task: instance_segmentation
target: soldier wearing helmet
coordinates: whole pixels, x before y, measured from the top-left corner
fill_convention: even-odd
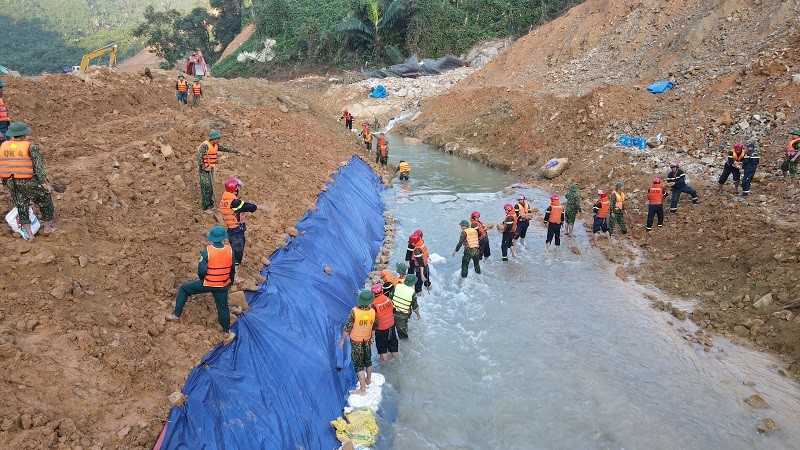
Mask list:
[[[266,211],[268,207],[245,202],[239,198],[240,193],[243,183],[237,178],[232,177],[224,182],[225,190],[220,201],[219,209],[228,234],[228,238],[234,254],[234,261],[237,266],[241,263],[245,246],[245,236],[246,226],[245,213],[251,213],[257,210]]]
[[[462,246],[464,247],[464,254],[462,258],[461,273],[462,278],[466,278],[468,274],[469,262],[473,262],[475,273],[481,274],[480,261],[481,257],[479,236],[477,228],[470,225],[470,221],[465,220],[460,221],[461,233],[457,244],[453,253],[454,258]]]
[[[512,256],[515,256],[514,241],[517,228],[517,216],[512,205],[507,203],[504,207],[505,218],[503,223],[498,228],[502,233],[501,249],[502,261],[508,261],[508,251],[510,250]]]
[[[480,219],[480,213],[477,211],[472,211],[470,218],[470,225],[478,230],[479,239],[480,245],[480,254],[483,260],[488,260],[491,253],[489,244],[487,227],[484,225]]]
[[[723,187],[727,180],[729,175],[732,175],[735,193],[738,194],[739,185],[741,174],[741,170],[746,153],[743,142],[737,142],[729,152],[718,182],[718,190],[717,194],[721,196]]]
[[[11,122],[10,121],[6,107],[4,101],[3,88],[7,85],[0,79],[0,143],[5,139],[5,134],[9,127]]]
[[[654,217],[658,216],[658,228],[662,228],[664,219],[663,203],[663,199],[667,194],[661,183],[661,178],[655,176],[648,191],[648,212],[646,226],[647,232],[651,231]]]
[[[370,288],[374,298],[372,306],[376,313],[376,319],[375,342],[380,361],[387,361],[388,357],[387,353],[391,353],[392,359],[397,357],[399,342],[398,336],[395,325],[394,310],[394,305],[392,301],[384,292],[381,284],[375,284]]]
[[[593,225],[593,239],[595,243],[597,242],[599,233],[603,232],[606,236],[609,242],[611,242],[608,226],[608,219],[610,211],[610,203],[607,191],[602,189],[598,191],[598,198],[593,207],[594,216]]]
[[[548,227],[546,239],[546,252],[550,252],[550,246],[552,241],[555,240],[555,251],[558,251],[560,244],[560,232],[561,226],[565,219],[565,208],[560,203],[560,199],[558,195],[552,195],[550,198],[550,205],[546,208],[543,220],[547,227]]]
[[[617,182],[614,189],[609,197],[611,210],[608,223],[609,227],[609,231],[612,235],[614,232],[615,225],[618,225],[623,234],[627,234],[627,227],[624,218],[624,206],[626,198],[624,190],[623,191],[624,185],[622,182]]]
[[[573,236],[573,229],[575,220],[578,213],[582,210],[580,206],[580,196],[577,184],[574,183],[569,186],[569,189],[566,195],[567,203],[565,210],[565,232],[566,236],[571,237]]]
[[[198,149],[197,160],[199,172],[201,199],[202,209],[211,214],[211,209],[214,205],[213,184],[213,174],[217,161],[218,152],[236,153],[241,154],[239,150],[219,144],[222,134],[216,130],[211,130],[206,141],[201,144]]]
[[[680,167],[678,163],[674,162],[670,164],[670,173],[667,174],[666,179],[666,185],[672,188],[672,197],[669,212],[675,214],[677,210],[681,193],[688,193],[691,197],[692,203],[696,204],[700,201],[697,195],[697,191],[686,183],[686,174]]]

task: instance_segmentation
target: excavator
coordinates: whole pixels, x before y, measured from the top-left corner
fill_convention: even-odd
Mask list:
[[[79,66],[71,66],[61,67],[66,71],[80,71],[82,72],[86,70],[91,60],[95,58],[106,54],[110,54],[109,59],[109,67],[113,67],[116,63],[117,50],[117,46],[114,42],[83,55]],[[69,68],[72,70],[65,70]]]

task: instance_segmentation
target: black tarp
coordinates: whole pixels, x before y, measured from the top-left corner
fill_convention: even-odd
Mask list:
[[[414,78],[426,75],[435,75],[464,66],[465,64],[462,60],[452,55],[447,55],[441,58],[435,59],[424,59],[421,63],[415,54],[400,63],[381,70],[371,69],[362,69],[362,74],[367,78],[378,78],[397,77]]]

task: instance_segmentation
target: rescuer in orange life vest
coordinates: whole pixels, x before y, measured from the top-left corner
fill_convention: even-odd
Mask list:
[[[517,216],[517,226],[515,239],[519,238],[520,243],[523,247],[525,244],[525,239],[530,220],[532,217],[531,209],[524,195],[518,195],[518,203],[514,205],[514,209]]]
[[[423,285],[431,293],[431,288],[429,264],[429,251],[423,240],[423,235],[421,230],[417,230],[410,240],[414,247],[411,256],[409,269],[415,276],[417,280],[415,284],[415,293],[421,297]]]
[[[239,150],[219,144],[222,134],[216,130],[211,130],[206,141],[205,141],[198,147],[197,161],[199,172],[200,188],[202,209],[209,212],[214,205],[213,184],[213,174],[218,158],[218,152],[224,152],[242,154]]]
[[[504,210],[506,215],[503,224],[498,225],[498,229],[502,232],[501,251],[503,261],[508,261],[508,251],[511,251],[512,256],[515,256],[514,245],[514,239],[517,227],[517,216],[512,205],[510,204],[504,204]]]
[[[203,293],[211,293],[215,301],[219,322],[224,333],[223,343],[228,345],[237,335],[230,331],[230,314],[228,304],[229,290],[235,275],[235,268],[232,249],[230,245],[223,243],[229,237],[222,226],[214,226],[206,237],[210,244],[201,253],[201,257],[197,271],[199,279],[182,285],[178,290],[174,312],[168,313],[164,316],[166,320],[173,321],[179,320],[186,302],[190,296]]]
[[[360,292],[357,298],[358,306],[352,309],[343,330],[339,344],[339,348],[343,348],[345,340],[349,335],[351,343],[351,358],[359,380],[359,388],[352,393],[359,395],[366,395],[366,386],[371,384],[372,367],[371,358],[371,343],[374,331],[377,327],[376,312],[372,305],[374,298],[372,292],[365,290]]]
[[[464,254],[462,258],[461,269],[461,274],[462,278],[466,278],[468,273],[469,263],[472,259],[476,275],[481,273],[480,262],[481,257],[479,236],[477,228],[473,228],[467,220],[460,221],[461,232],[459,241],[453,253],[454,258],[463,244],[464,248]]]
[[[353,122],[353,115],[347,110],[349,109],[344,109],[342,113],[342,115],[339,120],[344,119],[345,119],[345,126],[350,130],[352,130]]]
[[[550,252],[550,245],[553,240],[555,240],[555,251],[558,251],[560,244],[560,234],[561,226],[564,222],[565,218],[565,209],[560,203],[560,199],[558,195],[552,195],[550,198],[551,202],[549,206],[546,208],[543,221],[548,227],[546,239],[546,252]]]
[[[721,195],[723,190],[723,186],[726,182],[729,175],[732,175],[735,194],[738,194],[741,172],[746,153],[743,142],[737,142],[732,150],[729,151],[722,172],[718,181],[718,190],[717,194]]]
[[[387,353],[391,353],[392,359],[397,357],[399,342],[398,336],[395,325],[394,312],[394,305],[390,297],[384,294],[381,284],[375,284],[370,288],[374,298],[372,305],[376,312],[376,321],[375,342],[380,361],[387,361],[388,357]]]
[[[478,230],[478,234],[480,245],[480,253],[484,261],[490,257],[491,253],[489,241],[487,228],[480,219],[480,213],[477,211],[472,211],[470,219],[470,225]]]
[[[5,139],[5,134],[9,127],[11,122],[10,121],[6,107],[4,101],[3,88],[7,85],[0,79],[0,143]]]
[[[384,133],[380,133],[378,139],[376,147],[376,163],[378,163],[382,166],[386,166],[388,162],[388,145]]]
[[[199,77],[195,77],[191,86],[192,97],[193,103],[193,107],[196,107],[200,105],[201,98],[203,97],[203,92]]]
[[[188,97],[189,85],[185,78],[183,74],[179,75],[179,76],[175,86],[176,92],[176,96],[179,103],[188,104]]]
[[[610,235],[607,222],[610,211],[610,203],[607,191],[603,190],[598,190],[598,194],[599,198],[593,207],[594,216],[593,227],[593,238],[596,243],[598,239],[598,233],[603,232],[606,236],[609,242],[611,242]]]
[[[268,207],[245,202],[239,198],[242,182],[236,178],[230,178],[224,183],[225,191],[222,196],[219,208],[227,230],[229,241],[233,250],[235,266],[241,263],[245,246],[245,234],[246,228],[245,217],[245,213],[251,213],[257,210],[267,211]]]
[[[661,178],[655,176],[648,191],[648,211],[646,225],[646,231],[651,231],[654,217],[658,217],[657,227],[662,229],[664,220],[663,199],[669,194],[663,189]]]

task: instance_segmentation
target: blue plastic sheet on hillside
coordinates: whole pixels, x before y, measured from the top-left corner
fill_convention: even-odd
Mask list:
[[[355,157],[333,177],[334,182],[318,196],[315,212],[309,212],[297,223],[298,237],[287,240],[287,246],[270,255],[271,264],[261,273],[268,278],[258,292],[247,294],[251,309],[240,317],[232,329],[238,336],[231,344],[214,348],[191,373],[183,389],[187,399],[183,407],[172,407],[161,449],[277,449],[281,448],[332,449],[339,445],[330,422],[341,415],[348,391],[357,381],[347,344],[343,350],[337,347],[343,327],[385,237],[381,181],[362,160]],[[324,272],[325,266],[332,268],[332,275]]]
[[[666,92],[673,88],[675,85],[671,81],[665,80],[664,81],[660,81],[652,84],[647,87],[648,91],[654,94],[658,94]]]
[[[371,92],[370,97],[375,98],[386,98],[387,96],[387,92],[386,88],[382,85],[377,85],[379,86],[375,87],[373,91]]]

